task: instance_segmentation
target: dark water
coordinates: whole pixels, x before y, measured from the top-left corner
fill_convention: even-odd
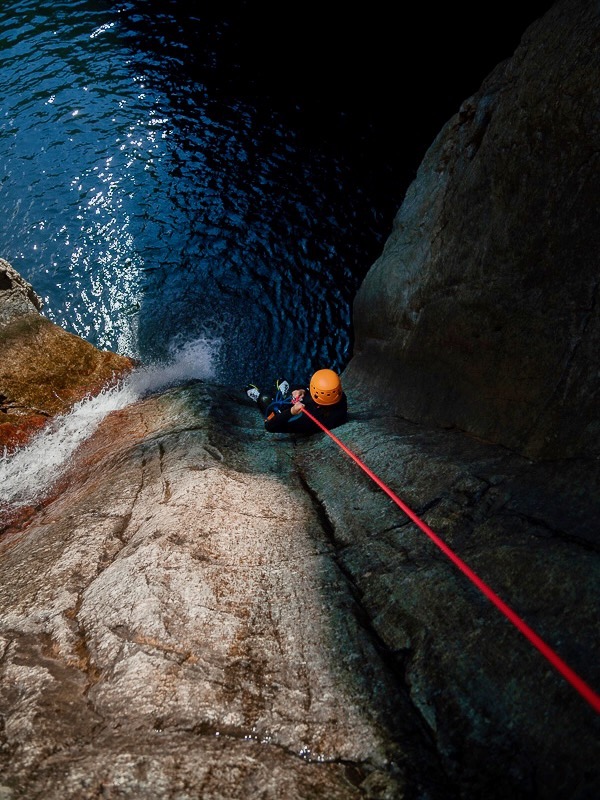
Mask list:
[[[360,57],[360,19],[352,29],[317,18],[256,17],[249,2],[215,3],[141,2],[4,0],[0,6],[0,256],[10,261],[42,296],[46,316],[96,345],[150,361],[167,359],[173,347],[199,339],[219,342],[217,375],[225,384],[267,380],[281,373],[300,377],[321,366],[343,369],[352,354],[352,298],[391,230],[393,216],[416,165],[440,126],[420,85],[421,112],[410,108],[417,96],[400,94],[395,115],[381,116],[390,91],[389,73],[368,71]],[[373,52],[393,47],[386,20],[370,20],[380,39]],[[413,152],[400,164],[399,155],[410,129]],[[451,112],[439,104],[442,123],[459,106],[453,95]],[[400,86],[415,86],[415,76],[403,75]],[[342,31],[345,45],[337,50],[331,44]]]

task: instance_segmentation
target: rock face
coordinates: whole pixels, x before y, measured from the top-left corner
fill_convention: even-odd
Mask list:
[[[4,259],[0,259],[0,328],[13,321],[36,312],[40,312],[43,306],[41,299],[35,292],[30,284]]]
[[[0,785],[4,797],[93,798],[103,793],[139,798],[346,798],[592,798],[598,791],[598,716],[326,435],[295,441],[265,433],[255,407],[221,387],[196,382],[134,404],[110,415],[79,451],[62,490],[22,526],[9,527],[0,541]],[[597,657],[599,470],[571,460],[556,470],[454,432],[437,431],[366,411],[352,395],[352,419],[336,432],[487,581],[592,685],[600,685],[600,669]]]
[[[0,259],[0,434],[0,453],[5,447],[11,451],[27,442],[32,434],[44,427],[50,418],[67,411],[73,404],[89,394],[95,394],[131,370],[134,364],[130,358],[107,351],[101,351],[79,337],[69,333],[41,315],[42,302],[32,288],[7,261]]]
[[[402,797],[405,785],[430,787],[433,798],[443,776],[425,727],[378,652],[379,644],[361,619],[352,588],[341,571],[318,507],[304,488],[287,441],[266,442],[256,410],[228,397],[224,389],[197,384],[144,401],[116,414],[84,445],[72,470],[77,482],[39,514],[23,535],[5,535],[0,560],[0,711],[2,718],[0,760],[4,797],[91,798],[116,785],[125,797],[233,798]]]
[[[592,0],[568,0],[558,3],[526,33],[513,58],[498,66],[441,132],[427,154],[395,220],[393,232],[358,293],[354,307],[355,349],[346,377],[352,385],[377,395],[397,414],[418,422],[460,429],[537,458],[600,454],[598,353],[600,349],[599,280],[600,226],[598,222],[598,82],[600,74],[598,4]]]
[[[232,800],[255,797],[342,800],[589,800],[600,796],[600,713],[326,434],[295,440],[265,433],[255,407],[226,388],[192,381],[111,413],[81,447],[60,482],[21,522],[0,522],[0,799],[89,800],[100,796],[158,800]],[[334,433],[595,692],[600,690],[598,623],[600,572],[600,464],[592,410],[597,399],[597,312],[596,227],[589,184],[596,152],[590,149],[589,90],[598,74],[596,5],[565,0],[529,30],[511,62],[501,65],[440,134],[410,189],[382,257],[367,277],[356,306],[356,353],[343,376],[351,419]],[[568,287],[558,264],[572,265]]]

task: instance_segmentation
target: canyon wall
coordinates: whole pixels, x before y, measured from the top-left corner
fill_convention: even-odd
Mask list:
[[[600,715],[594,706],[395,503],[325,433],[305,438],[266,434],[255,406],[239,391],[197,380],[146,397],[108,415],[72,458],[55,485],[24,510],[0,520],[0,797],[87,800],[101,796],[155,800],[235,800],[256,797],[343,800],[589,800],[600,796]],[[351,416],[335,433],[569,668],[596,698],[600,685],[598,626],[600,571],[600,460],[598,456],[598,237],[596,185],[599,12],[597,2],[562,0],[530,29],[511,60],[499,66],[437,137],[405,199],[382,255],[364,281],[355,306],[356,348],[343,377]],[[11,325],[41,316],[27,286]]]
[[[598,192],[600,124],[597,111],[600,62],[598,43],[598,5],[592,0],[557,2],[547,15],[529,28],[513,57],[498,66],[442,130],[427,153],[395,219],[393,229],[381,255],[364,280],[354,304],[355,348],[346,379],[357,390],[370,392],[394,413],[412,420],[464,431],[538,459],[600,454],[598,353],[600,349]]]

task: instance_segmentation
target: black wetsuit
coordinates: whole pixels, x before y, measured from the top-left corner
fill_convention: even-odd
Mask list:
[[[310,434],[322,431],[307,415],[302,412],[296,415],[291,414],[292,402],[273,401],[268,395],[261,394],[258,403],[259,408],[264,417],[265,430],[274,433],[278,432],[287,433]],[[293,386],[290,393],[303,388],[305,392],[302,402],[309,412],[327,428],[331,429],[342,424],[347,421],[347,399],[344,392],[339,401],[332,405],[319,405],[312,399],[309,389],[303,386]]]

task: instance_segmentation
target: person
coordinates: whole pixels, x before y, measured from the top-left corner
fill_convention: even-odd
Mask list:
[[[278,380],[275,384],[275,392],[262,391],[252,383],[246,389],[247,395],[256,403],[263,417],[265,430],[274,433],[286,433],[309,434],[321,431],[320,427],[302,411],[305,408],[328,429],[336,427],[347,421],[348,410],[346,393],[344,393],[339,375],[331,369],[320,369],[313,374],[307,387],[300,384],[291,387],[287,380]]]

